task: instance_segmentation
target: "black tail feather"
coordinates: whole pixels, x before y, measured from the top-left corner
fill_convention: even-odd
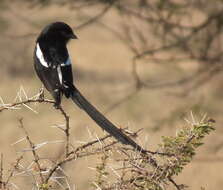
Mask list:
[[[88,114],[101,128],[110,134],[114,137],[119,141],[124,144],[130,145],[137,150],[145,153],[146,151],[129,137],[125,134],[118,128],[112,123],[102,114],[80,93],[79,90],[74,87],[71,97],[74,103],[76,104]]]

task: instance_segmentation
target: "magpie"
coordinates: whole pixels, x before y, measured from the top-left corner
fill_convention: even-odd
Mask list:
[[[34,68],[39,78],[42,82],[45,87],[50,93],[55,101],[54,107],[58,109],[61,103],[61,99],[63,95],[67,98],[71,98],[76,105],[82,109],[104,130],[114,137],[119,141],[124,144],[131,146],[137,150],[143,152],[147,152],[112,123],[91,104],[81,93],[73,84],[73,78],[71,61],[69,55],[66,45],[72,39],[77,39],[77,37],[74,33],[71,27],[67,24],[63,22],[55,22],[46,26],[41,32],[38,37],[36,41],[34,53]]]

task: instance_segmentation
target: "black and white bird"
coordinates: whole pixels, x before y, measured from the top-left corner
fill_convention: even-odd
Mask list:
[[[47,90],[51,93],[55,101],[55,107],[59,108],[61,101],[62,96],[65,95],[66,98],[71,98],[75,104],[76,104],[82,109],[104,130],[116,138],[116,139],[124,144],[130,145],[137,150],[143,152],[147,152],[142,148],[113,124],[91,104],[88,101],[73,84],[73,79],[71,62],[66,45],[72,39],[77,39],[77,37],[74,33],[70,26],[63,22],[55,22],[46,26],[42,31],[38,37],[36,41],[35,49],[34,54],[34,67],[37,74]]]

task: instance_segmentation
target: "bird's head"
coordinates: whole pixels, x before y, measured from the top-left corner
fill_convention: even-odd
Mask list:
[[[77,37],[74,33],[71,27],[67,24],[63,22],[55,22],[46,26],[42,31],[39,37],[43,37],[48,39],[49,40],[58,40],[66,43],[71,39],[77,39]]]

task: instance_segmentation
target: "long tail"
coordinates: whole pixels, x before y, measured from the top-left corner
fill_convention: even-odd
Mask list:
[[[88,114],[102,129],[106,131],[114,137],[119,141],[124,144],[130,145],[137,150],[143,153],[147,152],[139,145],[135,142],[112,123],[102,114],[82,95],[78,89],[74,87],[73,90],[73,92],[71,97],[74,103],[76,104]]]

